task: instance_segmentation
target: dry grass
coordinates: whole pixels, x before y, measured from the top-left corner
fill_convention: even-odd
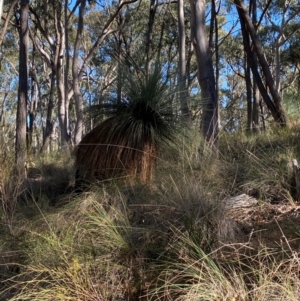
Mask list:
[[[270,250],[264,248],[255,255],[249,256],[241,253],[241,250],[247,248],[247,243],[242,246],[228,245],[215,251],[210,253],[206,253],[185,233],[175,231],[176,240],[172,245],[173,254],[161,269],[161,273],[156,281],[148,292],[148,299],[153,300],[236,300],[246,301],[253,300],[265,301],[270,300],[298,300],[300,295],[299,264],[299,258],[296,252],[287,257],[284,251],[274,253]],[[224,255],[227,254],[227,258],[220,258],[220,254]],[[285,259],[277,260],[283,254]],[[231,248],[230,254],[225,249]]]
[[[288,165],[291,158],[300,158],[300,146],[292,130],[277,135],[249,137],[241,136],[221,137],[219,157],[215,156],[194,132],[180,136],[177,148],[167,152],[161,149],[162,156],[158,159],[153,181],[148,185],[142,183],[118,184],[113,181],[94,186],[84,193],[78,194],[67,190],[66,180],[72,170],[72,160],[40,159],[35,166],[40,176],[35,178],[35,186],[40,181],[46,183],[36,188],[27,188],[26,199],[17,197],[17,203],[8,228],[2,213],[0,229],[0,300],[117,300],[173,300],[177,301],[192,300],[237,300],[250,301],[281,300],[292,301],[299,300],[300,293],[298,228],[291,228],[287,236],[283,218],[277,224],[269,211],[270,218],[258,224],[252,220],[253,233],[244,232],[244,221],[243,217],[225,215],[222,201],[228,196],[254,191],[259,200],[257,211],[267,210],[263,203],[279,207],[283,204],[298,204],[292,198],[291,172]],[[267,239],[278,236],[278,243],[274,240],[270,243]],[[277,201],[271,188],[276,189]],[[67,167],[64,172],[60,169],[63,164]],[[14,195],[7,193],[7,201]],[[60,188],[59,182],[64,183],[64,189]],[[299,217],[293,216],[296,223]]]

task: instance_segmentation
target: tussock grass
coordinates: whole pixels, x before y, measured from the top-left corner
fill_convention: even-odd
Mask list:
[[[132,266],[132,257],[133,243],[131,239],[131,227],[126,217],[126,212],[120,212],[122,199],[113,197],[104,192],[96,191],[78,199],[73,199],[69,205],[61,210],[44,213],[41,211],[41,217],[28,223],[23,231],[24,237],[19,246],[23,249],[18,273],[4,282],[5,287],[2,291],[2,298],[6,294],[14,294],[9,300],[118,300],[131,293],[128,282],[135,281],[133,271],[138,270],[138,266]]]
[[[210,253],[204,252],[186,233],[175,230],[174,237],[175,238],[171,248],[174,253],[170,256],[169,260],[164,262],[161,268],[161,272],[157,280],[149,291],[147,296],[149,300],[263,300],[299,300],[299,259],[298,255],[294,253],[292,257],[279,261],[275,258],[282,253],[273,254],[270,250],[264,249],[254,256],[241,255],[237,249],[233,246],[231,253],[226,259],[221,260],[217,253],[227,254],[221,248]],[[238,254],[239,260],[235,259]]]
[[[178,136],[176,147],[163,148],[157,162],[157,167],[152,183],[146,184],[138,181],[130,184],[108,181],[92,186],[80,195],[71,189],[74,184],[73,160],[65,157],[41,157],[32,163],[32,177],[24,184],[17,184],[13,187],[25,189],[23,193],[15,195],[6,185],[7,196],[1,194],[1,205],[14,199],[16,206],[8,224],[4,208],[1,216],[0,233],[0,300],[176,300],[263,300],[298,300],[300,295],[299,256],[296,241],[289,241],[287,237],[299,238],[299,233],[291,228],[292,236],[285,236],[284,220],[270,225],[265,222],[266,235],[254,241],[252,234],[244,232],[244,220],[225,214],[224,203],[225,198],[243,193],[247,193],[258,198],[261,210],[265,210],[264,204],[292,204],[296,208],[297,202],[294,198],[292,172],[289,166],[291,159],[300,157],[299,133],[292,128],[276,133],[264,133],[248,137],[240,133],[220,136],[220,154],[214,154],[196,132],[188,131]],[[263,238],[277,236],[285,242],[275,247],[275,242],[271,245]],[[254,221],[252,226],[255,234],[259,232]]]

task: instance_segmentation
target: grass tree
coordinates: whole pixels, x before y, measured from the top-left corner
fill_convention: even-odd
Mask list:
[[[152,179],[153,172],[162,143],[171,142],[173,137],[174,130],[171,105],[172,97],[169,88],[162,80],[162,75],[158,67],[155,67],[153,71],[148,74],[140,70],[137,72],[130,71],[124,72],[123,86],[124,88],[124,97],[120,103],[108,100],[101,108],[107,113],[113,113],[113,115],[106,119],[85,136],[79,144],[77,148],[76,156],[77,180],[78,181],[96,178],[101,179],[107,179],[119,177],[123,177],[140,180],[144,182]]]

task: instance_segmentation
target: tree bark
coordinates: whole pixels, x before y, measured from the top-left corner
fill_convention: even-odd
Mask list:
[[[217,146],[219,128],[218,121],[218,106],[216,92],[214,72],[212,59],[212,55],[210,50],[205,28],[205,8],[206,4],[205,0],[190,0],[191,14],[191,37],[197,61],[198,73],[198,79],[201,90],[202,101],[203,103],[202,132],[207,141],[213,146]]]
[[[214,49],[215,53],[215,78],[216,102],[219,107],[219,80],[220,76],[219,59],[219,33],[218,18],[217,16],[219,12],[220,8],[220,2],[219,3],[219,7],[217,10],[216,7],[216,0],[212,0],[212,17],[213,21],[214,21],[212,26],[214,26],[215,35],[214,39],[215,43]],[[220,124],[220,116],[218,113],[218,128]]]
[[[287,119],[282,105],[281,97],[277,90],[267,61],[266,61],[263,49],[261,45],[254,26],[245,6],[241,0],[234,0],[234,4],[235,3],[241,17],[241,22],[244,22],[247,32],[250,34],[254,49],[266,80],[267,85],[274,101],[277,113],[274,121],[284,127],[287,123]]]
[[[29,0],[21,0],[20,21],[20,40],[19,63],[19,78],[18,101],[16,121],[16,139],[15,152],[16,166],[18,170],[18,174],[22,177],[26,177],[26,170],[25,166],[27,158],[26,137],[26,121],[27,111],[28,89],[28,53],[29,35],[28,22]]]
[[[152,50],[153,32],[154,21],[155,17],[157,4],[156,6],[156,0],[150,0],[150,6],[149,15],[148,28],[146,40],[146,57],[147,61],[146,64],[147,70],[147,74],[149,73],[151,64],[151,54]]]
[[[253,82],[252,93],[253,97],[252,112],[252,127],[254,132],[256,132],[260,130],[261,129],[260,115],[260,103],[261,99],[259,91],[255,78],[253,78]]]
[[[178,20],[179,42],[179,64],[178,62],[179,68],[178,80],[179,96],[180,100],[181,112],[183,119],[183,121],[189,123],[191,120],[191,116],[188,105],[187,99],[186,78],[187,80],[186,71],[186,60],[185,62],[186,56],[185,47],[186,39],[184,19],[184,0],[178,0],[177,4],[178,6]]]
[[[27,107],[28,112],[27,121],[28,119],[27,134],[27,150],[29,154],[35,151],[33,144],[34,126],[36,115],[36,110],[39,92],[38,94],[38,84],[36,80],[35,71],[36,71],[35,60],[35,48],[33,45],[32,53],[30,79],[31,88],[30,96],[28,104],[28,109]]]
[[[256,132],[260,130],[260,117],[259,119],[260,113],[260,95],[259,90],[257,87],[256,79],[254,77],[252,83],[252,94],[253,98],[252,105],[252,129],[255,133]],[[250,10],[252,10],[252,21],[255,28],[256,30],[258,25],[257,20],[257,0],[251,0],[250,5]],[[256,63],[257,62],[257,58],[255,54],[253,55],[253,59]]]
[[[75,101],[76,117],[74,144],[77,145],[81,141],[83,134],[83,101],[80,89],[79,72],[79,63],[78,59],[79,55],[79,51],[82,39],[83,27],[83,22],[84,12],[86,4],[86,0],[81,0],[79,8],[78,25],[76,39],[74,47],[74,51],[72,67],[73,87]]]
[[[247,96],[246,94],[247,104],[247,132],[252,132],[253,128],[253,121],[252,123],[253,117],[253,112],[252,93],[251,73],[251,69],[249,65],[248,58],[247,54],[245,52],[245,78],[246,90]]]
[[[41,153],[45,153],[47,150],[50,143],[51,137],[53,133],[53,124],[52,117],[54,105],[54,97],[55,77],[55,73],[53,69],[51,73],[50,86],[50,91],[48,104],[46,122],[46,126],[44,130],[43,131],[43,143],[42,147],[40,151]]]
[[[67,121],[67,117],[68,111],[66,107],[66,101],[65,96],[63,71],[61,70],[63,69],[62,62],[63,61],[61,57],[59,57],[58,60],[56,67],[56,74],[58,93],[58,117],[60,128],[60,147],[65,150],[67,149],[69,139]]]
[[[122,68],[122,29],[120,29],[117,34],[116,41],[116,51],[118,59],[118,64],[117,87],[117,105],[120,105],[122,101],[122,89],[123,85]],[[121,11],[118,16],[117,22],[120,27],[122,23],[123,25],[123,19]],[[122,0],[119,0],[119,5],[121,1]]]
[[[68,7],[69,1],[65,0],[64,5],[64,25],[65,31],[64,29],[65,41],[64,45],[65,51],[65,59],[64,76],[64,80],[65,90],[64,88],[65,96],[65,105],[67,114],[66,115],[66,122],[67,130],[69,134],[67,139],[71,140],[70,119],[68,111],[70,101],[69,92],[69,79],[68,81],[69,75],[70,56],[69,49],[69,38],[68,23],[69,19],[68,14]],[[74,5],[77,6],[77,3]]]
[[[292,159],[292,163],[293,173],[295,181],[296,186],[295,188],[296,192],[295,199],[297,203],[299,201],[300,193],[300,169],[298,163],[296,159]]]
[[[3,9],[3,4],[4,0],[0,0],[0,20],[1,20]]]
[[[65,86],[63,68],[65,44],[65,30],[62,24],[61,17],[60,6],[56,5],[54,8],[54,21],[56,34],[55,55],[54,68],[56,76],[58,93],[58,117],[60,128],[60,149],[67,150],[69,140],[70,142],[70,137],[68,133],[68,113],[69,115],[68,106],[68,99],[66,99]]]

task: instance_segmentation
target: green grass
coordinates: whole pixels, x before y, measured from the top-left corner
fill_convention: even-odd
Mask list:
[[[58,154],[51,157],[34,158],[30,172],[32,177],[24,185],[12,180],[8,165],[2,174],[0,229],[0,300],[176,300],[288,300],[298,300],[300,292],[298,240],[300,234],[297,228],[290,227],[287,234],[285,219],[268,221],[256,225],[253,220],[253,235],[246,231],[243,219],[236,220],[224,213],[224,198],[247,193],[257,198],[262,212],[271,206],[298,206],[294,196],[293,177],[290,163],[293,158],[300,159],[300,146],[298,129],[289,129],[249,136],[239,133],[229,135],[224,133],[220,138],[220,152],[218,156],[210,150],[196,132],[189,132],[179,136],[176,147],[163,149],[159,158],[153,181],[147,185],[142,183],[127,184],[112,180],[94,185],[82,194],[73,192],[74,172],[72,159]],[[279,243],[274,239],[271,244],[268,238],[278,236]],[[4,205],[12,202],[13,210]]]

